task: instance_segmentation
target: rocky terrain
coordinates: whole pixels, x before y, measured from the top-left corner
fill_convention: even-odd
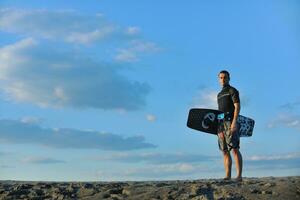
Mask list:
[[[14,200],[19,199],[37,200],[52,199],[62,200],[65,199],[83,199],[87,200],[106,199],[134,199],[138,200],[153,199],[166,199],[164,200],[179,199],[206,200],[216,199],[221,200],[238,200],[249,199],[258,200],[262,199],[283,200],[289,200],[300,199],[300,176],[282,177],[250,178],[244,178],[242,182],[238,182],[233,180],[229,181],[224,181],[220,179],[207,179],[191,180],[169,181],[148,181],[108,182],[40,182],[18,181],[0,181],[0,199]]]

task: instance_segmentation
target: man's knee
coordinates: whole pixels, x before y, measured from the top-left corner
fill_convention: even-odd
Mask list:
[[[230,156],[230,152],[227,150],[223,151],[222,150],[224,157],[229,157]]]
[[[238,155],[240,153],[238,148],[233,148],[232,150],[234,155]]]

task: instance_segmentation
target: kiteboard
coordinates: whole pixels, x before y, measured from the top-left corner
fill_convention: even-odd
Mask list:
[[[190,109],[187,122],[187,126],[192,129],[216,135],[218,133],[218,129],[219,123],[221,123],[224,118],[224,113],[218,110],[210,109],[197,108],[193,108],[191,109]],[[255,123],[255,121],[251,118],[240,115],[239,114],[237,121],[239,125],[239,135],[242,137],[248,137],[252,136]]]

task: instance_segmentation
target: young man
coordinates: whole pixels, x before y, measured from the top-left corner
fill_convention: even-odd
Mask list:
[[[218,76],[220,85],[222,86],[222,90],[218,94],[218,107],[220,111],[224,112],[224,118],[219,125],[218,134],[218,141],[219,149],[223,152],[224,160],[224,164],[226,175],[224,180],[231,180],[231,173],[232,161],[230,152],[232,149],[236,166],[237,174],[236,180],[241,182],[242,178],[242,156],[239,150],[239,145],[240,141],[238,132],[239,130],[239,123],[238,125],[237,120],[240,110],[240,103],[239,94],[238,90],[233,87],[229,84],[230,79],[230,75],[228,71],[222,70]]]

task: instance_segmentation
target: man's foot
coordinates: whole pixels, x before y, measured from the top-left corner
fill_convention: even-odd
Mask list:
[[[242,182],[242,177],[236,177],[235,181],[236,180],[238,182]]]
[[[231,180],[231,177],[226,177],[222,179],[225,181],[230,180]]]

